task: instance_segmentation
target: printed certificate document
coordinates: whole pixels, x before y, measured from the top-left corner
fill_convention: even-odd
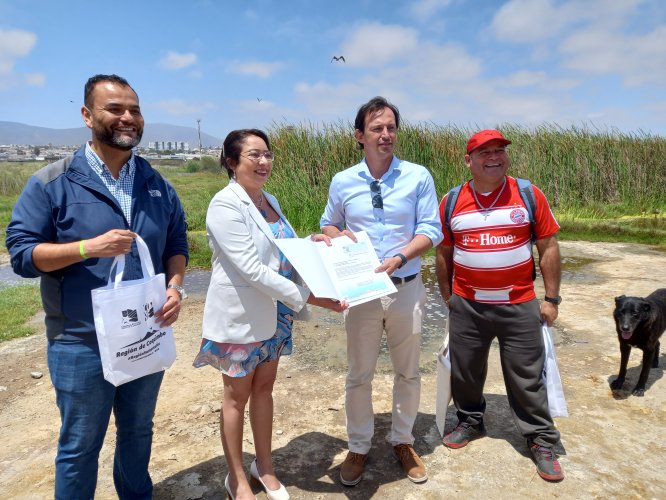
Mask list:
[[[386,272],[378,273],[373,272],[380,264],[379,260],[366,232],[357,232],[357,243],[346,236],[331,239],[332,247],[323,242],[313,242],[308,238],[304,239],[292,238],[274,240],[277,246],[292,264],[315,296],[347,301],[350,307],[393,293],[398,292]]]

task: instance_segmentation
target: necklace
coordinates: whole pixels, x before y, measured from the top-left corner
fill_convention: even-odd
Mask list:
[[[471,187],[474,198],[477,204],[481,208],[481,212],[484,217],[484,222],[491,212],[493,208],[498,201],[504,190],[506,183],[506,177],[504,177],[502,186],[497,196],[494,200],[488,207],[484,207],[480,202],[477,196],[476,191],[474,187],[474,181],[471,181]]]
[[[262,217],[267,218],[268,215],[266,210],[262,209],[264,197],[263,198],[263,193],[261,193],[259,198],[258,201],[252,200],[256,207],[259,211],[262,216]]]

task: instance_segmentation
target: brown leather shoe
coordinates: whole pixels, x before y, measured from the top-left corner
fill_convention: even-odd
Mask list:
[[[350,486],[354,486],[361,481],[365,463],[368,457],[368,454],[361,454],[349,451],[341,467],[340,476],[340,480],[343,485]]]
[[[401,463],[403,470],[407,475],[408,479],[415,483],[420,483],[426,481],[427,477],[425,466],[411,444],[399,444],[394,447],[394,453],[396,457]]]

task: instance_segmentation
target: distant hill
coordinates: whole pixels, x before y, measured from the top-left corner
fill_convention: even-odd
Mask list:
[[[0,121],[0,145],[16,144],[23,145],[36,145],[41,146],[51,144],[55,146],[73,146],[81,144],[90,139],[90,130],[86,127],[63,129],[55,129],[35,126],[14,122]],[[159,123],[145,124],[141,146],[148,147],[148,142],[157,141],[178,141],[188,142],[191,149],[198,148],[199,140],[196,128]],[[223,140],[202,132],[201,139],[203,147],[216,147],[222,145]]]

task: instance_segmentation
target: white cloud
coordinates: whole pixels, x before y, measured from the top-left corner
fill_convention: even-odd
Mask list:
[[[437,12],[451,4],[452,0],[418,0],[410,4],[409,11],[411,16],[420,21],[424,22],[432,19]]]
[[[562,16],[552,0],[511,0],[502,6],[493,19],[490,26],[499,40],[513,42],[532,42],[544,40],[558,33],[568,21]]]
[[[513,73],[498,77],[497,84],[499,87],[510,88],[517,88],[538,87],[544,89],[559,89],[564,90],[573,88],[579,86],[581,83],[578,79],[561,77],[557,78],[545,71],[520,70]]]
[[[11,73],[16,59],[24,57],[30,53],[36,44],[37,36],[31,32],[20,30],[4,30],[0,29],[0,74],[4,74]]]
[[[620,126],[625,130],[656,122],[638,103],[626,112],[619,103],[599,103],[593,88],[605,84],[603,77],[621,77],[626,85],[646,84],[646,91],[655,93],[653,115],[664,109],[663,87],[666,75],[666,25],[637,29],[637,21],[643,18],[645,4],[637,0],[627,0],[617,5],[604,0],[551,1],[547,0],[511,0],[506,5],[515,9],[505,11],[493,20],[495,33],[503,41],[476,39],[477,45],[452,44],[433,32],[417,32],[409,27],[374,23],[353,27],[335,54],[343,55],[354,71],[339,73],[338,81],[301,81],[294,88],[294,96],[307,120],[316,121],[338,120],[341,116],[352,120],[359,105],[375,95],[383,95],[399,106],[404,119],[409,122],[453,123],[464,128],[489,127],[504,123],[532,126],[552,124],[563,127],[593,123],[594,128]],[[533,60],[525,53],[542,56]]]
[[[14,29],[10,30],[6,30],[0,29],[0,90],[5,90],[11,87],[24,84],[33,85],[40,85],[39,80],[41,77],[41,85],[44,81],[44,75],[35,74],[26,74],[16,73],[14,67],[17,59],[25,57],[30,53],[36,44],[37,40],[36,34],[27,31]]]
[[[371,23],[360,26],[350,33],[341,46],[340,55],[344,56],[348,65],[356,67],[380,67],[387,63],[396,62],[402,59],[408,54],[412,53],[418,45],[417,31],[413,29],[395,25],[385,25],[377,23]]]
[[[346,83],[335,85],[325,82],[320,81],[313,84],[300,82],[295,85],[295,92],[297,97],[304,105],[311,119],[315,120],[334,118],[339,116],[345,114],[344,110],[350,110],[349,114],[354,114],[359,105],[374,95],[368,95],[369,91],[362,82]]]
[[[257,62],[259,61],[243,63],[236,61],[230,65],[230,72],[239,73],[245,75],[257,76],[258,77],[264,79],[268,78],[284,67],[284,64],[280,62]]]
[[[548,77],[559,73],[561,68],[572,71],[575,79],[578,75],[607,76],[617,75],[628,86],[639,86],[654,83],[658,85],[666,85],[666,24],[653,26],[650,31],[641,33],[636,31],[635,20],[643,23],[650,10],[650,4],[640,0],[625,0],[621,2],[610,2],[606,0],[583,0],[559,2],[552,0],[512,0],[503,5],[492,20],[491,27],[498,40],[523,44],[533,51],[533,55],[539,54],[541,63],[547,62],[552,65],[548,70]],[[559,80],[562,88],[576,84],[570,77]],[[543,80],[544,89],[554,85]],[[520,80],[520,73],[515,73],[512,78]],[[523,73],[523,80],[529,76]]]
[[[28,85],[33,86],[42,86],[45,84],[46,78],[44,74],[38,73],[30,73],[25,75],[25,81]]]
[[[585,74],[602,75],[619,74],[626,85],[637,86],[651,83],[666,85],[666,25],[661,25],[651,32],[642,36],[625,34],[617,30],[609,31],[600,26],[594,26],[575,33],[562,42],[561,51],[568,59],[564,62],[565,66]]]
[[[177,116],[201,113],[207,110],[213,109],[216,107],[215,103],[211,101],[197,102],[187,101],[179,99],[173,99],[169,100],[166,100],[155,102],[151,106],[166,112],[166,113]]]
[[[198,58],[196,54],[191,52],[189,53],[180,53],[173,51],[169,51],[166,56],[161,59],[159,64],[163,68],[169,70],[179,70],[190,66],[196,64]]]
[[[638,13],[638,9],[644,4],[644,0],[624,0],[617,2],[606,0],[571,0],[567,1],[545,0],[510,0],[501,7],[492,20],[491,27],[496,37],[502,41],[517,43],[535,43],[565,35],[567,31],[592,23],[601,26],[610,31],[626,22],[629,17]]]

